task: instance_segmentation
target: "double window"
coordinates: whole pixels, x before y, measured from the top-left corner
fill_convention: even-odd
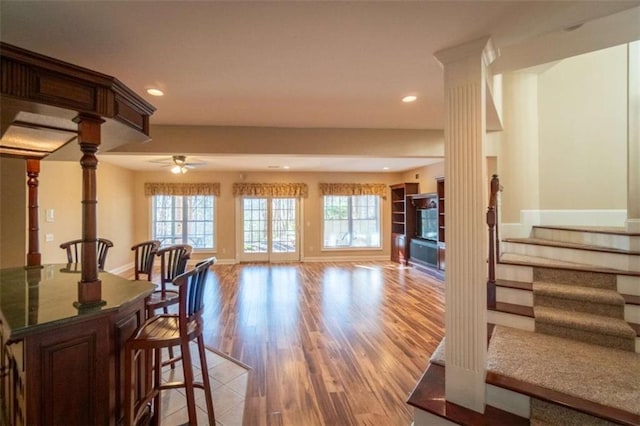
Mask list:
[[[323,196],[323,248],[381,248],[380,197],[376,195],[346,196],[331,196]]]
[[[162,245],[179,244],[188,244],[197,249],[215,249],[214,225],[215,211],[215,197],[211,195],[183,196],[155,195],[153,199],[152,220],[153,238],[161,241]]]

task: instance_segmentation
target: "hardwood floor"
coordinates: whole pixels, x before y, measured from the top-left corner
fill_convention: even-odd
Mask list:
[[[252,367],[250,372],[244,415],[244,425],[411,425],[413,410],[404,402],[427,366],[429,357],[444,335],[444,288],[442,283],[413,268],[401,268],[397,263],[328,263],[215,265],[213,279],[207,286],[204,335],[206,344]]]

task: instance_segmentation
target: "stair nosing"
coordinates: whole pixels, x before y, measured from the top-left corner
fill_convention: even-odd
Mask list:
[[[504,260],[500,259],[496,262],[499,264],[520,266],[533,267],[574,271],[602,273],[607,274],[631,276],[636,276],[640,277],[640,272],[634,271],[629,271],[607,268],[597,267],[589,265],[579,264],[574,264],[576,266],[540,263],[522,261]]]
[[[510,314],[522,316],[526,317],[535,318],[534,314],[533,307],[529,306],[520,305],[504,302],[496,302],[496,308],[489,308],[489,310]]]
[[[628,232],[621,229],[619,231],[611,229],[580,227],[549,226],[541,225],[533,225],[532,228],[546,229],[566,231],[571,232],[579,232],[601,234],[614,235],[634,237],[640,236],[640,233],[632,232]]]
[[[622,249],[618,249],[604,246],[583,244],[552,240],[541,238],[504,238],[502,242],[549,247],[571,249],[586,251],[635,256],[640,256],[640,251],[635,251]]]

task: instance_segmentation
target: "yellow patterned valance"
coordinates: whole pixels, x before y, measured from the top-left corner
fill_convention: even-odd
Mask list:
[[[285,197],[291,197],[308,198],[308,185],[304,183],[233,183],[233,196],[250,196]]]
[[[383,184],[369,184],[347,183],[319,183],[320,196],[329,195],[377,195],[385,198],[387,193],[387,185]]]
[[[209,195],[220,196],[220,183],[144,183],[145,196],[164,195]]]

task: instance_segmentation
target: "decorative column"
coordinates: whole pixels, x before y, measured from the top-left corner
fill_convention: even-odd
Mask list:
[[[485,148],[486,120],[486,87],[487,67],[495,57],[491,42],[488,37],[438,52],[434,55],[444,67],[445,98],[445,177],[447,181],[447,209],[446,214],[447,268],[445,286],[446,360],[445,394],[446,400],[479,412],[484,412],[485,402],[486,347],[487,335],[486,292],[487,270],[487,230],[485,220],[485,210],[488,202]]]
[[[638,233],[640,232],[640,41],[636,41],[628,44],[628,140],[627,169],[627,231]],[[640,247],[631,247],[630,250],[640,250]]]
[[[104,121],[100,117],[81,113],[74,120],[78,125],[78,141],[81,150],[84,154],[80,161],[82,169],[82,231],[81,280],[78,284],[78,301],[74,304],[79,308],[88,308],[106,303],[101,298],[101,282],[98,278],[97,251],[97,203],[96,194],[97,190],[96,175],[98,160],[95,155],[101,142],[101,125]]]
[[[39,183],[38,178],[40,171],[40,159],[27,159],[26,164],[28,180],[27,179],[28,191],[28,241],[27,268],[41,268],[41,254],[39,251],[39,241],[38,188]]]

